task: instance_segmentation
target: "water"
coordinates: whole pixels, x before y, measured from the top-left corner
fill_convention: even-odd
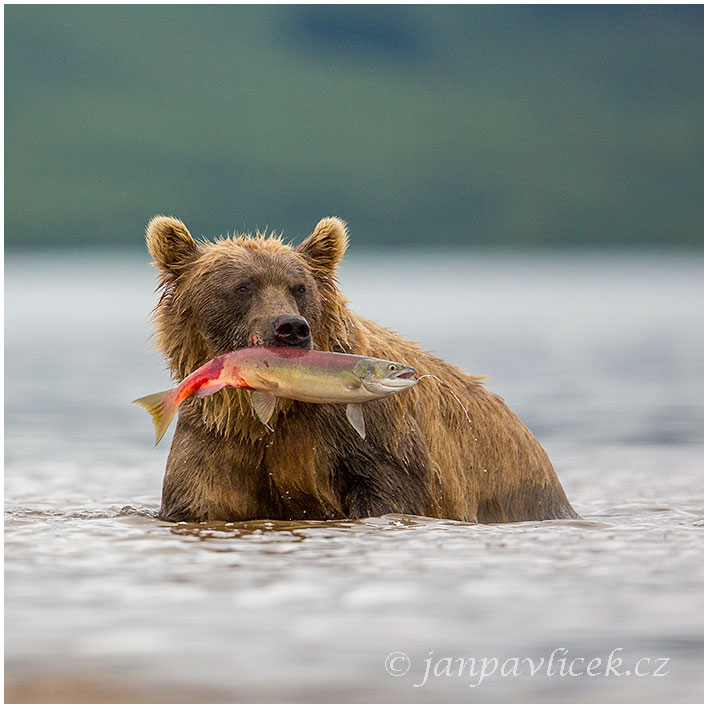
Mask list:
[[[152,272],[143,256],[48,254],[6,258],[5,437],[6,700],[11,701],[579,701],[701,701],[703,644],[702,347],[702,265],[699,257],[637,255],[545,257],[483,256],[348,259],[340,280],[356,311],[395,328],[472,373],[489,375],[487,386],[501,395],[540,438],[582,520],[487,526],[397,516],[333,523],[166,524],[155,518],[168,444],[155,448],[149,418],[129,401],[168,383],[162,363],[149,349],[147,313],[154,303]],[[457,661],[488,658],[489,677],[457,675]],[[585,658],[572,667],[581,676],[560,675],[562,659]],[[623,662],[619,678],[606,668],[614,649]],[[523,658],[546,664],[531,677]],[[638,670],[665,675],[636,677],[635,662],[649,658]]]

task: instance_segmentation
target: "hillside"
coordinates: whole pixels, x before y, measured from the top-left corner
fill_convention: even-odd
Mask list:
[[[5,243],[9,248],[48,245],[139,245],[146,221],[156,213],[172,213],[184,219],[197,235],[270,227],[298,239],[322,216],[336,214],[349,221],[359,245],[523,246],[698,246],[702,244],[703,152],[703,7],[696,6],[86,6],[9,5],[5,7]]]

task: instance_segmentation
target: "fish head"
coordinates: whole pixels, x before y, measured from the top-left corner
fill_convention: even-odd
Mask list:
[[[369,392],[385,396],[410,388],[417,383],[415,376],[415,370],[409,366],[391,361],[372,358],[362,358],[353,369],[353,373],[361,380],[364,387]]]

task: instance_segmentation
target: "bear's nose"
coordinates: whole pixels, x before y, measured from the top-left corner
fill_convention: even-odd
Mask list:
[[[298,346],[303,347],[309,344],[311,335],[309,324],[305,318],[298,316],[281,315],[273,322],[273,332],[277,344],[287,346]]]

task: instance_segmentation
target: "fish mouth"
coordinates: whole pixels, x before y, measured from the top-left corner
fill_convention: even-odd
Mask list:
[[[403,389],[408,388],[417,383],[417,379],[415,377],[415,369],[407,367],[395,373],[390,377],[382,381],[381,385],[390,389]]]

